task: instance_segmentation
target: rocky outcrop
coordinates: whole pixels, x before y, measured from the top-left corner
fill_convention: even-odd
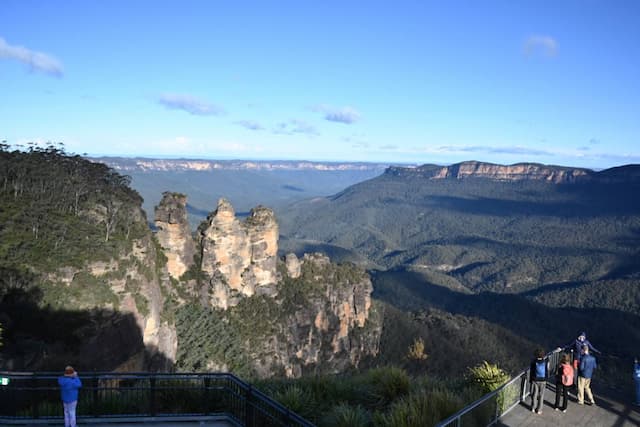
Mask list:
[[[304,255],[299,262],[299,271],[296,278],[286,275],[280,284],[281,292],[274,300],[275,306],[267,312],[280,312],[279,319],[263,319],[269,326],[270,334],[247,338],[252,343],[247,350],[253,363],[253,372],[260,377],[269,377],[275,374],[290,377],[299,377],[305,374],[335,374],[357,366],[364,357],[378,355],[381,330],[381,319],[372,314],[372,283],[366,272],[352,264],[340,265],[333,264],[327,256],[317,253]],[[284,258],[290,262],[295,257],[291,254]]]
[[[295,279],[300,277],[301,271],[301,263],[297,256],[293,253],[289,253],[284,257],[285,266],[287,271],[287,275],[291,278]]]
[[[189,269],[193,264],[193,258],[196,252],[195,244],[191,234],[190,226],[188,222],[186,209],[187,201],[187,197],[182,194],[169,192],[165,192],[162,199],[159,204],[155,209],[155,225],[157,229],[156,236],[160,244],[167,259],[167,268],[169,273],[173,278],[177,279]]]
[[[372,285],[368,275],[355,265],[335,265],[327,256],[317,253],[304,255],[300,260],[295,254],[288,254],[281,260],[277,258],[279,229],[273,210],[260,206],[254,208],[245,220],[238,219],[232,206],[226,199],[220,199],[216,209],[199,228],[200,265],[195,267],[201,271],[195,287],[188,284],[184,289],[196,289],[203,307],[216,309],[214,317],[223,323],[216,325],[210,318],[209,328],[220,328],[220,340],[233,342],[233,354],[242,354],[248,374],[263,377],[278,375],[298,377],[307,372],[322,373],[337,373],[358,365],[363,358],[377,355],[381,330],[381,321],[372,319]],[[208,356],[192,365],[185,365],[187,357],[178,361],[183,369],[199,369],[218,370],[238,365],[238,359],[228,359],[227,351],[221,352],[211,346]],[[156,221],[159,231],[169,223],[168,217],[180,218],[178,222],[185,224],[184,199],[165,194],[165,209],[156,209]],[[210,334],[210,330],[197,331],[198,325],[189,324],[186,329],[181,329],[186,341],[194,341]],[[165,249],[179,259],[184,246],[181,240],[158,239],[170,246],[179,241],[178,247]]]
[[[276,268],[277,254],[278,225],[272,210],[264,207],[257,207],[251,210],[249,217],[243,222],[236,218],[234,209],[226,199],[220,199],[216,210],[208,217],[206,226],[201,230],[202,263],[200,269],[210,277],[208,297],[212,306],[222,308],[237,304],[239,297],[245,297],[257,294],[274,294],[277,280]]]
[[[167,320],[164,293],[168,292],[169,283],[164,283],[162,270],[156,263],[158,259],[151,232],[147,231],[131,241],[131,250],[107,261],[98,261],[90,263],[81,268],[67,266],[45,275],[45,280],[53,286],[62,287],[67,294],[65,301],[60,303],[60,308],[72,308],[77,311],[90,313],[90,320],[83,328],[81,346],[75,350],[75,357],[81,357],[76,364],[84,368],[123,371],[167,371],[172,369],[177,351],[177,336],[174,324]],[[132,209],[128,216],[131,223],[146,227],[146,218],[140,209]],[[162,286],[168,287],[163,291]]]
[[[544,165],[533,163],[522,163],[510,165],[502,165],[473,161],[469,161],[447,166],[425,165],[415,168],[390,167],[385,173],[398,176],[417,176],[429,179],[452,179],[483,178],[504,181],[531,180],[537,180],[555,183],[571,183],[591,178],[593,171],[586,169]]]

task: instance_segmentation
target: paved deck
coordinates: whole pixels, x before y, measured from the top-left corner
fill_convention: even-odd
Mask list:
[[[237,425],[225,421],[209,422],[159,422],[137,423],[106,423],[84,422],[81,421],[76,424],[79,426],[106,427],[201,427],[234,427]],[[46,426],[60,426],[64,423],[59,421],[55,423],[21,424],[21,426],[37,426],[41,427]],[[0,424],[0,426],[16,426],[16,424]]]
[[[594,387],[596,406],[578,405],[575,392],[571,393],[566,414],[555,410],[553,406],[555,402],[555,387],[549,384],[545,393],[545,401],[543,409],[540,415],[531,412],[529,398],[522,404],[515,408],[499,421],[498,426],[509,427],[577,426],[602,427],[640,427],[640,407],[631,405],[631,398],[626,399],[617,391],[605,389],[598,395],[598,389]]]
[[[131,422],[124,420],[113,420],[110,422],[102,422],[95,419],[80,419],[77,424],[79,426],[106,427],[237,427],[237,424],[221,419],[212,419],[204,421],[165,421],[141,420]],[[45,421],[41,420],[37,422],[14,424],[4,424],[0,422],[0,426],[10,426],[14,427],[19,426],[36,426],[41,427],[56,426],[58,427],[64,424],[62,420],[53,420]]]

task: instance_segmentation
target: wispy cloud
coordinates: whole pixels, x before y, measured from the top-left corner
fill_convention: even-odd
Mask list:
[[[480,153],[499,154],[522,155],[542,156],[553,155],[554,153],[544,150],[518,146],[494,147],[496,146],[440,146],[431,151],[434,151],[440,153]]]
[[[4,38],[0,38],[0,58],[6,58],[16,60],[23,63],[28,66],[30,70],[37,71],[56,77],[62,77],[63,73],[63,67],[61,62],[56,58],[48,54],[28,49],[24,47],[11,45],[6,42]]]
[[[590,138],[588,142],[590,143],[588,144],[595,145],[599,144],[602,142],[599,139],[595,138]]]
[[[225,113],[225,109],[198,98],[190,95],[180,94],[163,94],[158,98],[157,102],[169,109],[182,110],[193,115],[221,115]]]
[[[558,51],[558,45],[557,41],[553,38],[549,36],[539,35],[532,35],[527,38],[524,43],[524,52],[527,56],[542,55],[548,57],[552,57],[556,55]]]
[[[370,145],[366,138],[365,139],[364,134],[351,134],[353,135],[342,137],[342,141],[349,143],[351,143],[352,148],[357,148],[361,149],[363,148],[365,149],[370,147]]]
[[[379,149],[384,150],[397,150],[399,147],[397,145],[393,145],[389,144],[388,145],[384,145],[379,147]]]
[[[249,130],[256,131],[264,130],[264,127],[259,123],[255,121],[249,120],[239,120],[241,121],[237,121],[234,123],[245,128]]]
[[[319,131],[312,125],[302,120],[292,119],[287,122],[279,123],[273,131],[273,133],[278,134],[294,135],[295,134],[305,134],[311,136],[316,136],[320,135]]]
[[[310,108],[313,110],[311,111],[319,112],[324,114],[324,119],[328,121],[336,122],[346,124],[353,124],[361,119],[361,114],[354,108],[349,106],[341,107],[334,107],[322,104]]]

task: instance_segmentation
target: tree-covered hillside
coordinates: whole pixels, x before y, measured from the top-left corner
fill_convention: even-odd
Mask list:
[[[384,269],[409,265],[440,276],[447,286],[460,285],[474,291],[487,290],[512,293],[528,291],[547,284],[621,278],[640,271],[640,197],[640,182],[635,179],[610,182],[605,180],[568,184],[554,184],[536,180],[500,181],[483,178],[451,179],[430,179],[386,173],[380,177],[355,185],[332,197],[299,203],[282,216],[282,233],[291,239],[320,241],[360,253]]]
[[[560,184],[537,180],[500,180],[472,177],[461,179],[429,179],[418,173],[389,173],[351,187],[331,197],[298,203],[282,217],[282,233],[302,246],[323,243],[363,256],[377,267],[373,273],[374,296],[401,311],[413,313],[413,319],[424,326],[422,337],[434,353],[450,347],[454,360],[473,363],[479,353],[510,369],[526,363],[534,346],[554,347],[570,339],[581,330],[587,330],[609,355],[631,358],[640,346],[640,249],[640,182],[637,178],[638,167],[634,165],[590,174],[586,180]],[[432,369],[440,364],[439,356],[430,359]],[[456,331],[445,338],[437,329]],[[449,345],[452,339],[460,345],[453,348]],[[406,339],[397,348],[407,347]],[[510,350],[502,354],[505,344]]]
[[[45,148],[31,146],[28,151],[9,151],[8,145],[1,145],[0,150],[0,196],[2,203],[0,210],[0,262],[3,269],[16,269],[23,272],[40,272],[53,271],[62,266],[82,266],[86,261],[107,260],[121,251],[130,249],[132,240],[147,232],[136,219],[142,199],[136,192],[129,187],[130,179],[113,171],[103,164],[90,162],[78,156],[67,155],[58,147],[51,145]]]
[[[145,350],[140,322],[152,313],[150,292],[146,285],[157,282],[154,261],[152,238],[141,205],[141,197],[129,187],[129,178],[116,173],[105,165],[88,161],[79,156],[66,154],[59,146],[29,146],[27,150],[11,150],[5,143],[0,148],[0,322],[3,326],[3,344],[0,364],[13,369],[49,369],[73,362],[81,368],[85,367],[112,369]],[[126,314],[120,310],[123,305],[134,305]]]

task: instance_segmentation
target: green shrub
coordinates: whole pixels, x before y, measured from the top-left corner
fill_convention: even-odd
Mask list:
[[[394,367],[386,367],[369,370],[365,375],[363,386],[361,392],[366,404],[372,407],[382,407],[399,398],[408,394],[410,390],[410,379],[408,375],[404,370]]]
[[[377,413],[374,417],[374,425],[381,427],[424,427],[431,426],[453,414],[463,406],[463,402],[453,393],[449,391],[434,391],[436,392],[418,393],[407,396],[392,404],[387,413]]]
[[[276,393],[274,397],[275,400],[289,409],[295,412],[304,418],[311,418],[314,416],[317,403],[314,399],[312,394],[307,390],[297,385],[292,385],[287,387],[283,390]]]
[[[326,416],[322,418],[319,424],[320,426],[333,427],[365,427],[370,425],[371,419],[369,412],[360,405],[353,406],[343,403],[332,408]]]
[[[507,382],[510,378],[509,374],[497,366],[486,361],[474,367],[469,368],[468,378],[471,384],[478,386],[485,393],[491,392]]]

